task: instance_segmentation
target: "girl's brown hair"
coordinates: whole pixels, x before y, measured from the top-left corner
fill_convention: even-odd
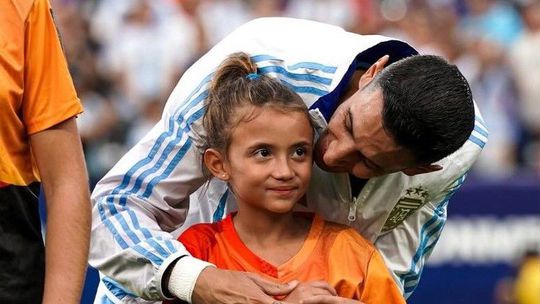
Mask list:
[[[241,120],[246,119],[246,114],[242,115],[238,110],[245,106],[266,107],[271,107],[285,111],[294,111],[305,112],[309,120],[308,109],[298,94],[277,79],[258,74],[256,66],[246,53],[234,53],[227,58],[218,68],[214,75],[211,83],[210,92],[205,102],[206,111],[203,120],[203,125],[206,131],[202,151],[211,148],[226,152],[230,143],[232,131]]]

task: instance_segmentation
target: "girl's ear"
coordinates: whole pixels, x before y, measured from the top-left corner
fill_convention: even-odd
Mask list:
[[[226,169],[225,162],[225,158],[218,150],[209,148],[205,151],[203,156],[203,160],[206,166],[213,176],[221,180],[225,181],[229,181],[229,174]]]

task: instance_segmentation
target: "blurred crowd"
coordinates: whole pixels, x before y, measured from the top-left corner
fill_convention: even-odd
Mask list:
[[[86,111],[79,119],[79,126],[84,145],[91,182],[95,183],[136,142],[160,119],[162,108],[181,75],[195,60],[236,27],[254,18],[265,16],[286,16],[310,19],[338,25],[348,30],[362,34],[383,34],[407,41],[423,54],[436,54],[444,57],[458,66],[471,84],[474,97],[481,109],[490,132],[489,141],[472,175],[484,179],[505,179],[519,174],[536,175],[540,174],[540,1],[536,0],[51,0],[74,82]]]

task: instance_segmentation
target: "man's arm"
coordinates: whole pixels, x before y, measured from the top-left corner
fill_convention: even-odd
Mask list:
[[[90,223],[90,210],[88,180],[81,144],[74,117],[45,130],[34,134],[30,138],[32,151],[40,173],[47,203],[46,258],[45,287],[43,303],[79,303],[87,264]]]
[[[298,59],[296,55],[305,53],[305,49],[320,49],[319,39],[312,39],[314,35],[319,36],[323,30],[329,38],[340,36],[336,41],[341,42],[350,36],[339,28],[311,22],[278,18],[253,21],[232,33],[186,71],[166,104],[162,119],[150,133],[120,160],[117,164],[97,185],[92,195],[93,207],[92,239],[90,251],[90,263],[106,276],[110,286],[122,296],[142,297],[146,299],[159,300],[165,297],[162,280],[164,272],[171,271],[170,266],[180,258],[175,267],[183,277],[181,289],[189,293],[194,289],[195,300],[206,291],[220,290],[242,294],[251,289],[235,282],[233,277],[227,284],[216,284],[221,278],[219,272],[190,256],[180,242],[173,239],[170,233],[184,223],[188,208],[209,209],[206,201],[190,200],[190,195],[200,187],[205,180],[201,168],[201,162],[196,140],[201,130],[200,121],[204,112],[203,103],[208,93],[208,84],[216,67],[231,53],[242,51],[258,57],[268,73],[280,75],[271,71],[280,71],[290,63],[290,70],[283,74],[293,77],[288,80],[295,84],[309,106],[328,88],[318,77],[311,81],[316,73],[323,75],[345,73],[349,65],[336,69],[334,60],[312,63]],[[351,48],[365,49],[380,41],[380,37],[361,43],[351,41]],[[281,29],[296,30],[288,36],[282,35],[283,31],[276,30],[276,25]],[[310,71],[307,76],[296,79],[301,69]],[[354,58],[354,51],[334,55]],[[268,28],[272,34],[260,36]],[[296,34],[301,33],[313,33],[308,36]],[[191,294],[181,293],[190,298]]]
[[[271,296],[278,296],[282,297],[287,295],[298,286],[298,281],[292,281],[287,284],[282,284],[269,281],[256,274],[236,271],[232,271],[217,269],[213,267],[208,267],[202,271],[198,278],[193,292],[192,303],[196,304],[211,303],[251,303],[272,304],[276,303],[275,299]],[[278,303],[284,304],[289,303],[284,300]]]

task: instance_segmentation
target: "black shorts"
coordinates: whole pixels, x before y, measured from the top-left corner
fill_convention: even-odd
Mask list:
[[[44,285],[45,253],[41,230],[38,202],[40,183],[34,183],[28,186],[8,186],[0,188],[0,303],[41,303]]]

